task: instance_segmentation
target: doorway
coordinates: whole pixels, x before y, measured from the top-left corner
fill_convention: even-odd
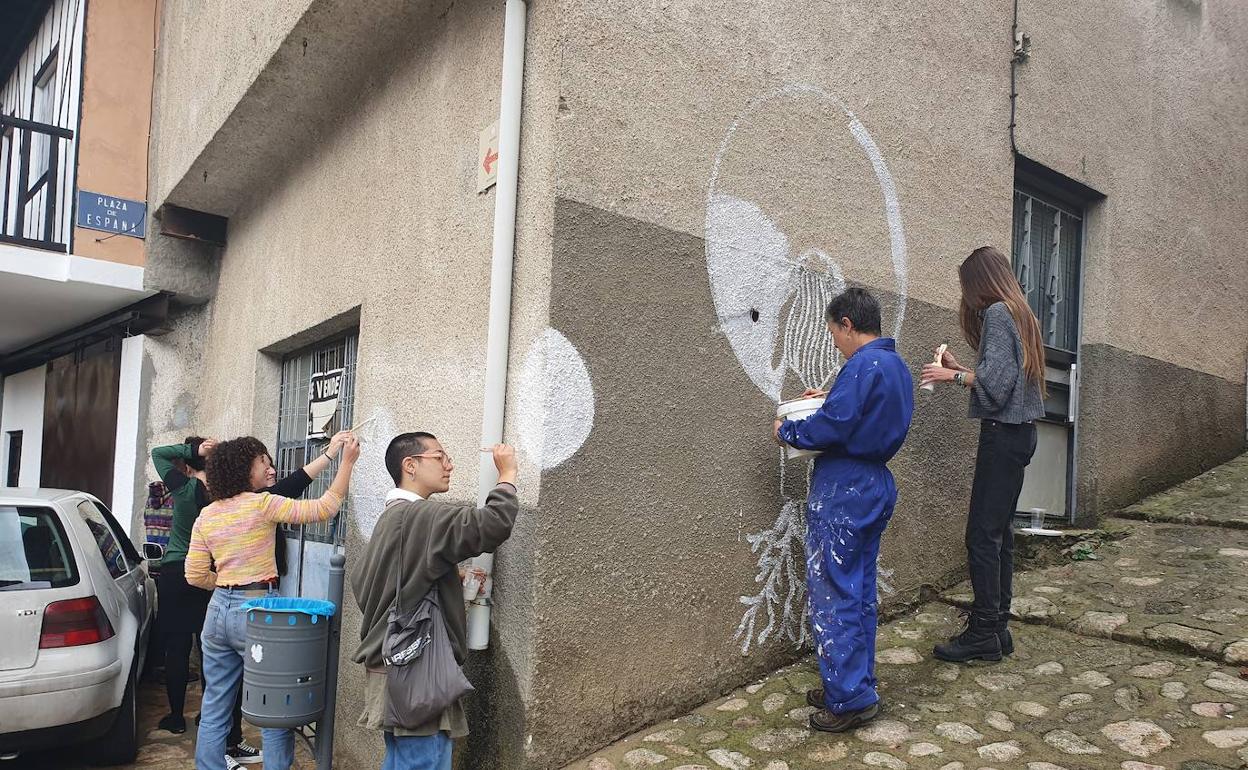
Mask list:
[[[46,370],[40,486],[87,492],[102,500],[112,500],[117,417],[121,362],[121,339],[110,339],[84,347],[48,362]]]

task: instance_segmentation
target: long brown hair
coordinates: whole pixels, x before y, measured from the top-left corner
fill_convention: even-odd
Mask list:
[[[958,268],[962,292],[960,307],[960,322],[966,340],[971,347],[978,351],[980,347],[983,322],[981,313],[990,306],[998,302],[1006,303],[1020,334],[1024,357],[1023,366],[1028,379],[1039,386],[1042,394],[1046,394],[1045,377],[1045,353],[1038,321],[1031,309],[1005,255],[995,247],[986,246],[975,249]]]

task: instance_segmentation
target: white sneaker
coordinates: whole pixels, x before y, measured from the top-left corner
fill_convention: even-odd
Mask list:
[[[225,766],[226,770],[240,770],[243,766],[232,757],[228,753],[225,757]]]

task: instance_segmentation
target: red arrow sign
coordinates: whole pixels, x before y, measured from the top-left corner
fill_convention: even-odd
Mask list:
[[[487,150],[483,163],[483,168],[487,174],[493,173],[492,167],[497,161],[499,156],[497,152],[492,150]]]

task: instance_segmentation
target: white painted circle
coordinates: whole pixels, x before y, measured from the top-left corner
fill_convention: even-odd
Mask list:
[[[592,382],[585,362],[578,350],[557,330],[548,327],[534,342],[527,353],[517,384],[516,426],[522,451],[544,470],[556,467],[576,454],[590,434],[594,419],[594,396]]]

